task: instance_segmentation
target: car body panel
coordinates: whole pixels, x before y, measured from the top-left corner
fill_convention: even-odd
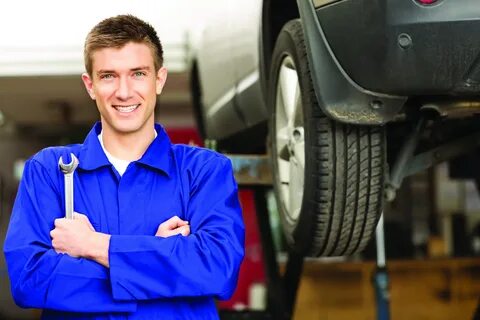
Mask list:
[[[345,0],[317,10],[316,14],[329,45],[339,63],[352,80],[360,86],[371,91],[395,95],[459,94],[476,93],[480,89],[479,64],[480,43],[477,38],[480,28],[480,5],[478,0],[443,0],[434,5],[423,6],[412,0],[408,1],[388,0],[381,1],[361,0]]]
[[[209,10],[202,10],[206,13],[195,27],[201,29],[200,33],[195,40],[197,43],[194,49],[195,59],[197,63],[202,94],[203,117],[205,120],[205,128],[207,137],[217,137],[221,134],[230,134],[245,127],[244,122],[236,110],[234,104],[235,91],[233,89],[235,85],[235,74],[234,63],[232,59],[232,43],[233,39],[231,35],[232,31],[233,22],[231,18],[235,16],[233,0],[211,0]],[[228,127],[223,126],[224,123],[229,123]]]
[[[236,98],[235,102],[240,113],[242,114],[247,126],[250,127],[266,119],[267,117],[267,112],[262,94],[259,78],[259,56],[260,50],[259,46],[260,33],[261,7],[258,0],[235,0],[235,6],[243,8],[232,20],[234,24],[234,31],[232,34],[234,41],[232,41],[232,52],[234,59],[235,77],[237,81],[235,83]]]
[[[480,6],[476,5],[476,0],[440,0],[435,6],[423,7],[413,0],[358,0],[328,1],[296,0],[304,32],[312,78],[319,105],[327,116],[340,122],[363,125],[381,125],[393,120],[401,110],[409,97],[425,94],[443,95],[476,92],[480,81],[480,63],[477,59],[480,42],[473,40],[480,16]],[[215,14],[223,17],[209,19],[196,57],[202,90],[202,100],[207,137],[221,140],[245,131],[260,123],[264,123],[270,117],[266,102],[266,84],[260,81],[268,78],[269,67],[258,63],[268,63],[270,46],[265,46],[261,31],[265,29],[265,7],[262,2],[254,0],[225,0],[216,2]],[[439,25],[452,26],[451,32],[441,32],[441,28],[434,31],[439,43],[428,42],[425,32]],[[402,48],[399,44],[399,36],[402,32],[413,37],[413,48]],[[459,44],[459,48],[449,48],[449,39]],[[270,6],[286,4],[284,2],[270,2]],[[225,41],[221,46],[213,43]],[[468,7],[475,7],[470,13]],[[424,63],[433,54],[431,59]]]

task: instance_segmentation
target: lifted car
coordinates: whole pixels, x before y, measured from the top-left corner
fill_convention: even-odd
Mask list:
[[[404,177],[438,163],[475,150],[478,146],[480,101],[478,97],[480,88],[480,6],[476,0],[266,0],[220,0],[208,2],[208,14],[192,32],[191,80],[194,106],[199,127],[204,137],[217,140],[220,149],[232,152],[270,152],[275,192],[286,238],[293,249],[301,254],[315,256],[331,256],[348,255],[361,251],[370,239],[383,208],[384,198],[392,200]],[[473,172],[466,172],[465,176],[477,175]]]

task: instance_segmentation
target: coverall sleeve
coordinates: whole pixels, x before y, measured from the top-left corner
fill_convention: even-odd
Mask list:
[[[244,228],[237,190],[230,161],[220,156],[206,164],[192,184],[189,203],[186,215],[191,227],[191,234],[185,237],[180,235],[164,238],[148,236],[120,235],[112,235],[110,242],[109,256],[111,285],[114,298],[120,300],[138,300],[171,297],[215,296],[221,299],[225,299],[231,296],[236,286],[239,268],[244,255]]]
[[[64,216],[62,207],[63,197],[44,167],[37,160],[28,160],[25,166],[23,176],[18,191],[4,244],[4,251],[10,278],[12,295],[17,305],[24,307],[43,308],[61,311],[82,312],[127,312],[136,310],[136,303],[132,301],[118,301],[113,299],[108,272],[108,269],[93,261],[81,258],[74,258],[65,254],[57,254],[52,247],[50,233],[53,228],[55,219]]]

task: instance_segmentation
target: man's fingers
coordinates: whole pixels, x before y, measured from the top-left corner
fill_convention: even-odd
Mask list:
[[[55,219],[54,222],[55,227],[57,227],[61,226],[65,219],[66,218],[57,218],[59,219]]]
[[[173,236],[180,234],[184,236],[188,236],[190,233],[190,228],[189,224],[184,226],[173,229],[162,229],[158,230],[155,236],[157,236],[165,238]]]
[[[188,225],[188,221],[187,221],[180,219],[179,218],[179,223],[178,221],[177,226],[181,227],[182,226]]]
[[[164,227],[170,230],[172,230],[178,227],[180,227],[188,224],[188,221],[185,221],[181,219],[177,216],[173,216],[173,217],[160,224],[161,227]]]
[[[174,216],[160,224],[155,235],[156,236],[164,237],[164,238],[172,236],[179,234],[186,235],[190,234],[190,227],[188,221],[183,220],[177,216]]]
[[[81,220],[85,220],[83,219],[87,217],[86,216],[80,213],[76,212],[74,212],[73,215],[73,219]]]
[[[167,238],[176,234],[175,229],[173,230],[159,230],[156,234],[156,236],[164,238]]]
[[[171,229],[176,228],[178,225],[182,220],[177,216],[173,216],[173,217],[167,220],[166,222],[166,226],[167,226]]]
[[[179,228],[178,229],[180,234],[184,236],[188,236],[190,233],[190,226],[187,225]]]
[[[169,236],[172,236],[180,234],[184,236],[188,236],[190,233],[190,228],[187,224],[186,226],[179,227],[175,229],[170,232]]]
[[[93,226],[90,221],[86,215],[80,213],[74,212],[74,219],[81,220],[83,222],[88,226],[91,231],[95,231],[94,227]]]

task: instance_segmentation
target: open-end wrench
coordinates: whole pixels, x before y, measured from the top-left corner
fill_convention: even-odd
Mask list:
[[[78,159],[77,159],[73,153],[71,153],[71,162],[67,164],[64,163],[61,156],[58,163],[60,169],[64,175],[65,201],[65,211],[66,209],[65,217],[68,219],[73,219],[73,209],[74,211],[73,202],[74,199],[73,194],[73,174],[79,163]]]

